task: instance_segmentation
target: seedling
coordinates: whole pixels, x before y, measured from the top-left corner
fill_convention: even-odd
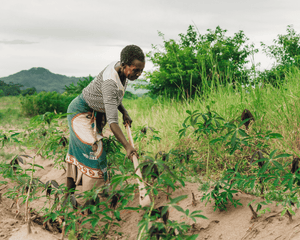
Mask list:
[[[164,238],[172,236],[176,236],[175,232],[173,228],[167,229],[167,224],[169,217],[169,213],[168,209],[163,215],[162,213],[164,206],[162,206],[160,207],[152,210],[150,214],[150,218],[153,217],[154,223],[149,230],[149,232],[150,238],[155,237],[156,237],[156,239]],[[163,225],[161,222],[157,222],[157,220],[159,220],[162,219],[163,221]]]

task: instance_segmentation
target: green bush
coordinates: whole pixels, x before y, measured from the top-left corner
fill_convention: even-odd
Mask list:
[[[150,79],[150,84],[146,86],[151,92],[151,94],[159,95],[163,94],[177,97],[178,94],[183,94],[188,97],[212,88],[213,86],[235,82],[247,83],[251,81],[251,70],[245,69],[245,65],[249,62],[246,58],[258,51],[253,45],[245,44],[249,40],[241,30],[232,37],[225,36],[228,30],[222,30],[219,26],[214,30],[208,29],[206,34],[202,35],[195,30],[193,26],[189,26],[186,34],[179,34],[181,40],[177,41],[172,39],[168,41],[164,40],[164,44],[162,49],[153,45],[153,50],[146,55],[153,63],[156,68],[155,70],[146,74],[146,78]],[[164,39],[164,35],[160,32],[160,36]]]
[[[59,113],[66,113],[67,111],[68,106],[73,99],[78,95],[76,94],[70,95],[60,94],[56,92],[41,92],[38,94],[30,95],[24,96],[26,97],[21,98],[21,112],[27,116],[33,116],[43,114],[47,112],[52,112],[55,110]]]
[[[30,87],[32,88],[26,88],[28,89],[21,90],[21,95],[24,96],[28,95],[32,95],[37,92],[35,87]]]

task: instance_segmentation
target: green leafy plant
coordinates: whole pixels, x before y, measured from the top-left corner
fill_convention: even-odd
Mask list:
[[[60,114],[52,112],[46,112],[46,114],[38,115],[32,118],[29,125],[27,129],[28,134],[27,141],[31,141],[35,144],[42,138],[47,140],[43,148],[41,149],[40,154],[47,158],[54,159],[54,166],[60,168],[64,168],[64,163],[68,148],[68,142],[63,131],[60,130],[59,121],[60,119],[64,119],[68,114]]]
[[[17,143],[17,144],[21,143],[19,136],[20,138],[20,133],[14,130],[10,130],[6,132],[2,130],[0,130],[0,140],[2,143],[2,149],[6,143]]]
[[[159,217],[164,218],[164,223],[154,221],[157,219],[157,215],[152,216],[153,211],[153,207],[150,207],[148,211],[144,214],[143,218],[139,223],[139,234],[138,239],[147,239],[152,236],[157,235],[166,239],[174,239],[174,236],[179,239],[196,239],[198,235],[194,235],[190,236],[187,233],[191,226],[186,224],[185,222],[180,222],[168,220],[168,212],[169,208],[174,208],[178,211],[183,214],[183,216],[187,219],[189,218],[196,222],[196,218],[208,219],[199,213],[203,212],[199,210],[191,212],[180,207],[178,203],[188,197],[187,195],[183,195],[175,198],[174,199],[170,198],[170,202],[165,205],[161,207],[161,211],[158,215]],[[179,232],[176,236],[175,232]],[[149,228],[151,222],[151,228]]]
[[[198,141],[201,136],[205,135],[209,140],[213,138],[213,134],[218,132],[222,130],[222,126],[221,123],[225,121],[224,120],[219,114],[213,111],[211,111],[209,106],[207,104],[206,109],[207,107],[207,111],[206,113],[202,113],[198,110],[196,110],[192,112],[188,110],[185,112],[187,112],[189,116],[184,120],[183,125],[182,123],[183,128],[179,130],[179,138],[181,138],[186,135],[186,133],[189,127],[192,127],[193,131],[193,135],[197,135],[197,139]],[[206,173],[208,177],[209,175],[209,167],[210,149],[210,145],[216,141],[212,141],[208,143],[206,166]],[[186,125],[189,123],[191,125]],[[203,121],[199,120],[202,119]]]

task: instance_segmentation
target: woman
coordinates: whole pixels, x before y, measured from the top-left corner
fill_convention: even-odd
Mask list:
[[[104,127],[107,121],[111,130],[117,139],[124,147],[127,153],[127,157],[131,159],[133,154],[137,154],[135,149],[129,144],[119,126],[118,121],[118,109],[123,115],[124,123],[131,125],[132,121],[128,113],[122,104],[122,100],[127,86],[128,80],[135,81],[141,74],[145,65],[145,56],[142,50],[138,46],[132,45],[127,45],[121,52],[120,60],[110,64],[85,88],[80,95],[71,102],[68,108],[68,113],[73,113],[68,116],[68,123],[70,131],[70,138],[68,154],[66,158],[67,166],[67,186],[68,190],[75,189],[77,185],[83,185],[83,191],[91,190],[94,186],[98,187],[103,185],[107,180],[107,167],[106,154],[103,148],[101,139],[103,138],[101,134]],[[68,192],[65,196],[68,197]]]

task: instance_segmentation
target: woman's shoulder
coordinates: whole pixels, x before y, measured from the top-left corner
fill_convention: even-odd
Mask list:
[[[115,61],[111,63],[102,71],[103,73],[102,72],[103,81],[105,81],[111,79],[115,81],[116,83],[119,79],[119,77],[117,71],[115,70],[115,66],[118,61]]]
[[[116,76],[112,76],[114,75],[109,73],[113,70],[111,70],[111,66],[115,64],[116,62],[116,61],[106,66],[83,90],[83,93],[85,96],[86,92],[98,92],[99,89],[101,89],[106,86],[112,89],[118,88]]]

